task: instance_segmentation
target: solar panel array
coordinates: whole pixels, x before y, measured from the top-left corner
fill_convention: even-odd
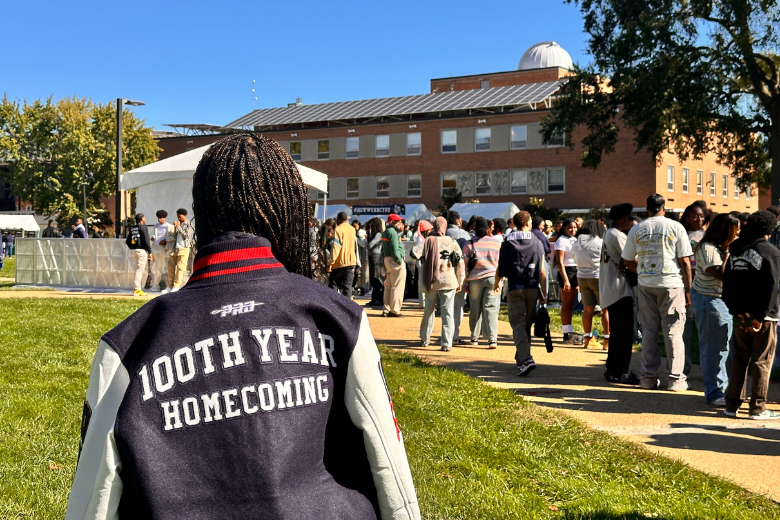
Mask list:
[[[563,81],[553,81],[529,84],[408,96],[365,100],[294,106],[255,110],[225,126],[236,128],[279,125],[370,118],[388,116],[398,116],[458,110],[493,108],[539,103],[545,100],[558,89]]]

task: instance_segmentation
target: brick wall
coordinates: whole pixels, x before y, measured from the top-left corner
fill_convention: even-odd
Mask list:
[[[481,88],[481,80],[490,80],[490,88],[497,87],[555,81],[569,74],[566,69],[551,66],[551,68],[504,72],[465,76],[431,79],[431,93],[453,91],[476,89]]]

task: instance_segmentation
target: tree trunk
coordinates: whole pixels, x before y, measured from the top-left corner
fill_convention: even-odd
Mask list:
[[[770,205],[775,205],[780,204],[780,120],[775,120],[772,131],[769,137],[770,141],[770,148],[772,164],[771,171],[771,196]],[[758,208],[762,210],[767,208]]]

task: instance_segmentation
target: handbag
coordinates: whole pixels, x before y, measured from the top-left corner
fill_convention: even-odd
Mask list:
[[[541,305],[539,309],[537,310],[536,315],[534,322],[534,337],[540,338],[544,338],[546,334],[549,330],[550,319],[548,311],[546,305]]]
[[[470,255],[467,266],[470,273],[476,266],[477,260],[476,256],[476,252],[474,246],[474,240],[472,237],[470,242],[472,247],[471,252],[473,256],[471,256]]]

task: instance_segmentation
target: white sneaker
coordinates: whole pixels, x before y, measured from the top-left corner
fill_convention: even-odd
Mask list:
[[[780,413],[772,410],[767,409],[762,412],[749,413],[748,418],[752,420],[780,420]]]
[[[180,287],[176,287],[174,286],[171,290],[171,292],[176,292],[180,290]]]
[[[167,288],[161,291],[162,296],[163,295],[167,294],[171,291],[169,290],[171,289]]]

